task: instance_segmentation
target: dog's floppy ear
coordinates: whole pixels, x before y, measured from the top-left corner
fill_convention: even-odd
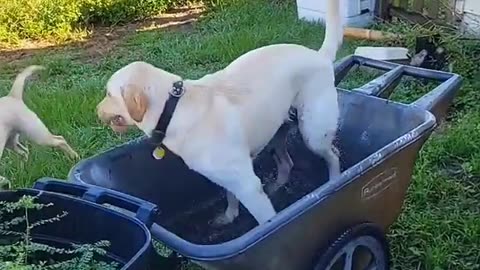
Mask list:
[[[122,95],[128,112],[131,118],[137,122],[141,122],[143,119],[148,107],[148,98],[144,91],[144,88],[133,85],[128,85],[122,89]]]

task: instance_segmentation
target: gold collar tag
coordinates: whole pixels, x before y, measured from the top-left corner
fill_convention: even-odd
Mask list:
[[[166,153],[165,149],[159,146],[155,148],[152,154],[153,157],[157,160],[163,159]]]

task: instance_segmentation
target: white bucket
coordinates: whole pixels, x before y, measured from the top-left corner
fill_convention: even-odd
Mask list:
[[[346,4],[344,12],[344,18],[345,26],[352,27],[365,27],[373,22],[376,0],[337,0],[342,1]],[[301,19],[314,22],[322,21],[323,23],[327,7],[327,0],[297,0],[297,5],[298,17]]]

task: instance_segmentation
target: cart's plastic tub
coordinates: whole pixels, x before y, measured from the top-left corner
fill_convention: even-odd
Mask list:
[[[270,222],[258,227],[252,217],[242,209],[240,216],[233,224],[216,229],[209,225],[214,216],[224,210],[226,204],[223,190],[201,176],[183,167],[175,157],[156,160],[151,157],[153,146],[143,137],[81,162],[71,170],[68,180],[102,186],[121,191],[149,201],[157,205],[159,209],[151,229],[152,236],[174,250],[208,269],[242,270],[246,269],[279,270],[296,270],[311,269],[315,259],[331,238],[350,226],[364,222],[371,222],[386,230],[394,222],[401,210],[418,151],[436,126],[436,116],[442,116],[461,85],[461,78],[453,74],[417,69],[356,57],[349,57],[340,62],[336,67],[337,78],[343,77],[353,65],[360,63],[389,71],[385,75],[354,91],[339,90],[341,114],[337,145],[341,153],[342,177],[327,182],[327,169],[324,161],[306,149],[296,126],[292,127],[288,139],[288,148],[294,162],[294,166],[288,185],[270,197],[278,213]],[[412,104],[402,104],[376,97],[371,95],[385,95],[393,85],[397,84],[402,74],[414,75],[416,71],[420,76],[442,81],[441,85]],[[277,172],[269,152],[262,152],[254,162],[255,172],[267,183]]]
[[[140,220],[123,214],[91,201],[96,200],[111,203],[118,206],[117,202],[135,212],[136,208],[141,209],[137,213],[146,213],[154,210],[151,204],[144,203],[139,207],[123,197],[119,201],[110,195],[115,194],[97,187],[89,187],[54,181],[50,179],[44,179],[36,183],[35,189],[26,189],[0,192],[0,201],[16,202],[24,195],[35,196],[38,203],[45,204],[54,204],[39,211],[33,211],[28,215],[31,223],[58,215],[65,211],[67,215],[58,221],[33,228],[31,232],[32,239],[59,248],[71,248],[71,244],[92,244],[105,239],[110,242],[105,260],[118,262],[122,270],[144,270],[149,269],[149,263],[153,250],[150,233],[144,222],[148,223],[147,219]],[[11,220],[8,216],[1,216],[0,221]],[[43,191],[44,190],[55,190],[55,193]],[[84,199],[75,198],[78,196]]]

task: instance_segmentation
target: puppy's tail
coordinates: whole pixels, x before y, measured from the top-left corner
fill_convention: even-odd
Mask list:
[[[11,90],[9,94],[11,97],[22,100],[23,99],[23,95],[26,78],[27,80],[34,72],[46,69],[42,66],[36,65],[31,65],[23,70],[20,74],[18,74],[14,82]]]
[[[325,38],[321,48],[320,48],[319,52],[324,53],[332,62],[335,61],[336,56],[337,52],[343,41],[343,19],[340,3],[343,0],[323,0],[327,2],[327,10],[325,23],[326,27],[325,34]]]

